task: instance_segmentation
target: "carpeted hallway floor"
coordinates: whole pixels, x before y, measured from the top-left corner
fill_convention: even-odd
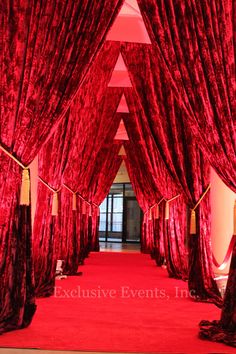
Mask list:
[[[227,346],[198,339],[198,324],[201,319],[218,319],[221,311],[213,305],[193,302],[187,295],[187,287],[184,282],[168,278],[166,270],[156,266],[149,256],[137,253],[116,253],[102,252],[100,253],[92,253],[84,266],[79,269],[83,271],[83,277],[70,277],[64,280],[57,281],[54,297],[37,300],[38,309],[32,324],[29,328],[4,334],[0,338],[0,347],[31,348],[67,350],[121,352],[128,352],[181,353],[234,353],[235,349]]]

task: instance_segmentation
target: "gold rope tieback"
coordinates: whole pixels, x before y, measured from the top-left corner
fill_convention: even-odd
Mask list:
[[[100,215],[100,208],[98,204],[94,203],[92,203],[96,208],[96,216],[99,217]]]
[[[170,208],[169,203],[174,200],[178,198],[179,196],[180,198],[180,194],[179,194],[175,196],[167,200],[166,199],[165,210],[165,220],[169,220],[170,212]]]
[[[154,204],[149,208],[147,210],[144,214],[148,213],[148,219],[151,220],[152,220],[152,211],[155,207],[154,214],[154,219],[158,219],[159,217],[159,205],[164,199],[165,198],[160,198],[162,199],[158,202]]]
[[[72,193],[72,209],[73,211],[77,210],[77,199],[76,192],[75,192],[69,187],[65,184],[63,182],[63,185],[66,189]]]
[[[58,193],[61,189],[61,187],[57,190],[56,190],[53,188],[46,182],[40,177],[38,176],[39,181],[43,183],[51,192],[52,190],[53,195],[52,204],[52,210],[51,215],[53,216],[57,216],[58,214]]]
[[[25,205],[29,206],[30,204],[30,180],[29,167],[25,166],[14,156],[7,151],[4,147],[0,145],[0,149],[9,157],[14,161],[23,169],[22,173],[22,177],[20,195],[20,205]]]
[[[199,205],[203,199],[210,189],[211,188],[211,184],[210,183],[198,201],[195,205],[191,210],[190,225],[190,233],[191,235],[196,234],[196,213],[195,211],[196,209]]]
[[[20,205],[25,205],[29,206],[30,204],[30,178],[29,169],[25,168],[24,170],[23,168],[22,175],[21,189],[20,194]]]
[[[161,199],[156,205],[155,208],[154,217],[155,219],[159,219],[160,215],[160,205],[161,203],[164,199],[164,197],[162,198]]]
[[[76,193],[78,196],[82,201],[82,214],[85,215],[86,215],[87,210],[85,209],[87,209],[86,206],[86,205],[90,206],[88,207],[91,208],[92,203],[88,202],[82,195],[77,192]],[[89,216],[91,213],[90,208],[89,210]]]

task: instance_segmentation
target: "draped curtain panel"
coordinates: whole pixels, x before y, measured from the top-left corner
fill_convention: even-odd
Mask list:
[[[60,124],[57,130],[41,150],[39,154],[39,158],[38,172],[40,180],[38,182],[37,203],[34,223],[33,236],[33,252],[34,260],[35,282],[36,296],[40,297],[52,295],[54,290],[57,253],[61,236],[60,231],[61,227],[60,223],[61,219],[60,214],[61,210],[60,203],[58,206],[58,212],[52,213],[54,198],[60,201],[61,187],[61,181],[63,173],[67,165],[68,156],[71,145],[71,138],[73,134],[74,121],[70,119],[68,112],[66,117]],[[57,213],[60,215],[51,215]]]
[[[122,91],[120,90],[106,89],[119,53],[119,43],[112,44],[111,42],[107,42],[104,47],[103,54],[98,57],[98,59],[92,68],[83,86],[85,90],[81,90],[71,105],[70,112],[71,119],[76,122],[75,134],[73,140],[73,144],[68,157],[68,166],[63,176],[63,183],[73,191],[82,196],[90,205],[83,203],[85,207],[83,208],[84,212],[80,216],[80,223],[76,223],[82,228],[77,228],[78,236],[81,240],[80,247],[80,252],[82,260],[86,257],[91,248],[92,235],[97,227],[94,223],[93,209],[92,205],[90,191],[91,183],[94,173],[96,176],[96,161],[104,143],[111,132],[110,130],[114,123],[114,116],[121,97]],[[115,126],[114,136],[120,122],[115,122]],[[62,238],[66,234],[66,230],[62,231]],[[63,225],[67,226],[65,221]]]
[[[59,257],[64,260],[64,271],[68,274],[76,274],[80,260],[84,258],[88,250],[84,248],[84,241],[81,237],[87,238],[90,219],[79,211],[72,208],[73,193],[69,192],[66,187],[70,188],[73,192],[77,191],[78,176],[77,172],[81,166],[81,162],[86,156],[86,163],[90,163],[89,156],[84,152],[89,150],[89,154],[93,151],[90,146],[90,141],[94,140],[98,145],[103,143],[92,139],[102,127],[100,121],[103,107],[108,115],[112,107],[103,103],[104,92],[109,81],[113,67],[118,56],[119,44],[113,46],[108,41],[104,45],[72,103],[66,117],[57,129],[52,139],[47,142],[40,153],[40,162],[39,175],[55,190],[60,189],[59,195],[60,205],[58,216],[51,216],[51,203],[47,205],[47,199],[53,197],[52,191],[40,185],[38,199],[39,200],[36,214],[34,228],[35,272],[37,296],[47,296],[53,294],[55,279],[55,271],[56,261]],[[77,153],[73,156],[75,164],[71,163],[73,151]],[[67,175],[75,180],[68,183]],[[62,174],[65,185],[62,185]],[[50,248],[50,252],[44,251]],[[91,169],[95,168],[92,163]],[[42,222],[45,218],[47,223]],[[40,195],[47,192],[47,195]]]
[[[184,197],[190,208],[194,208],[209,184],[209,166],[206,160],[202,158],[189,127],[185,122],[185,112],[180,108],[178,103],[170,86],[167,85],[160,67],[156,58],[156,50],[150,46],[130,43],[126,43],[122,45],[121,50],[130,75],[133,86],[137,95],[137,101],[142,111],[142,127],[146,125],[149,130],[147,136],[153,136],[145,140],[145,144],[154,144],[158,149],[158,159],[152,159],[157,161],[162,160],[166,168],[176,184],[177,188],[181,188]],[[198,243],[198,247],[191,250],[193,246],[190,241],[189,257],[193,256],[197,251],[201,253],[194,258],[196,262],[202,257],[201,268],[193,260],[189,259],[189,284],[195,287],[189,289],[195,293],[196,300],[212,301],[219,305],[222,301],[217,286],[213,278],[210,236],[210,212],[209,205],[202,202],[198,207],[196,218],[199,225],[195,239]],[[199,278],[203,278],[204,287],[190,279],[194,272],[199,272]],[[209,199],[209,194],[206,194],[205,200]],[[163,191],[162,195],[166,196],[167,191]],[[149,151],[155,151],[155,148],[149,148]],[[165,183],[159,184],[165,187]],[[163,178],[163,173],[159,178]]]
[[[154,193],[152,188],[150,188],[150,179],[146,178],[146,174],[143,172],[147,170],[138,162],[140,161],[136,160],[137,155],[138,156],[133,148],[131,143],[126,141],[124,144],[127,156],[124,156],[124,158],[132,186],[133,189],[138,202],[144,214],[142,220],[141,243],[141,251],[144,253],[150,253],[154,252],[154,242],[150,241],[151,236],[148,232],[148,222],[147,214],[148,210],[151,205],[155,204],[156,199],[156,195]]]
[[[95,168],[95,172],[90,184],[90,198],[91,202],[95,204],[93,207],[92,220],[92,228],[91,251],[99,251],[99,208],[95,206],[100,205],[107,195],[118,171],[122,161],[122,156],[118,155],[122,142],[118,141],[110,144],[103,148],[99,154],[96,163]]]
[[[1,90],[0,103],[0,143],[26,167],[34,159],[53,128],[67,110],[71,100],[77,91],[85,76],[92,61],[99,51],[107,33],[124,1],[114,0],[95,1],[81,0],[62,2],[58,0],[48,0],[27,2],[23,0],[17,2],[6,1],[0,3],[0,34],[0,84]],[[10,219],[4,221],[5,228],[1,230],[1,242],[6,245],[7,252],[1,255],[1,273],[5,283],[13,284],[5,290],[1,289],[1,306],[4,310],[0,319],[1,327],[0,331],[23,327],[29,324],[35,310],[33,286],[32,281],[31,232],[29,207],[19,207],[19,201],[16,197],[19,193],[19,184],[13,182],[16,178],[15,174],[9,170],[1,169],[1,175],[0,180],[4,181],[1,187],[9,191],[8,200],[17,200],[15,212],[12,205]],[[27,250],[18,261],[10,256],[14,252],[16,235],[22,235],[26,232],[18,246],[20,251]],[[11,273],[17,268],[22,269],[22,276],[27,282],[25,287],[25,281],[10,282]],[[0,203],[0,212],[7,207],[3,197]],[[5,184],[11,184],[15,188],[8,189]],[[11,219],[15,214],[15,222]],[[23,216],[27,219],[19,221]],[[23,225],[28,225],[23,231]],[[23,209],[28,211],[23,214]],[[19,292],[21,297],[19,302]]]
[[[32,245],[30,225],[31,211],[29,206],[19,206],[20,201],[21,167],[3,153],[0,153],[0,193],[1,197],[0,210],[0,273],[1,277],[0,288],[0,333],[18,328],[25,327],[29,325],[36,308],[35,304],[34,289],[33,269],[31,253],[32,251]]]
[[[188,280],[188,256],[186,238],[187,234],[186,219],[186,205],[184,200],[182,196],[181,196],[171,202],[170,203],[169,219],[164,220],[164,243],[165,247],[166,263],[169,276],[172,277],[184,280]]]
[[[91,250],[96,251],[99,249],[99,223],[99,206],[105,198],[108,193],[122,161],[122,157],[118,155],[123,141],[115,141],[114,138],[118,129],[120,121],[120,116],[116,114],[112,114],[112,120],[106,122],[106,129],[103,129],[103,145],[97,155],[93,171],[88,188],[88,198],[91,202],[93,206],[92,208],[91,223]],[[107,88],[107,96],[118,104],[122,93],[122,89],[116,88]]]
[[[186,122],[191,128],[205,156],[222,179],[232,190],[236,191],[236,150],[235,127],[236,101],[235,50],[236,44],[235,29],[236,25],[235,6],[235,0],[210,1],[169,0],[165,1],[147,0],[138,0],[142,15],[152,42],[156,49],[156,59],[168,86],[172,87],[181,106],[186,112]]]
[[[63,270],[63,274],[72,275],[76,275],[77,273],[79,264],[81,260],[80,237],[81,210],[77,210],[78,204],[78,200],[76,203],[76,210],[73,210],[73,194],[64,187],[63,187],[60,195],[61,201],[60,223],[61,227],[60,232],[61,246],[57,255],[57,259],[61,259],[64,261]]]
[[[138,98],[131,89],[126,89],[125,93],[130,111],[130,117],[124,120],[127,125],[127,130],[131,136],[135,134],[134,126],[137,126],[137,140],[133,149],[137,149],[137,154],[140,155],[140,151],[138,154],[138,149],[144,149],[146,155],[142,156],[142,159],[149,159],[150,161],[151,176],[148,177],[148,180],[152,179],[154,184],[158,190],[160,195],[168,199],[178,195],[182,190],[169,174],[167,169],[156,146],[150,130],[150,127],[141,106]],[[154,231],[156,222],[153,214],[155,214],[155,209],[150,213],[148,217],[145,216],[146,226],[147,229],[153,237],[153,251],[158,259],[162,256],[158,252],[162,250],[162,246],[161,243],[157,249],[154,244],[164,241],[165,249],[165,256],[169,275],[173,277],[186,279],[187,259],[187,254],[184,239],[185,239],[186,219],[182,217],[178,222],[177,218],[180,214],[177,208],[173,208],[173,205],[177,204],[180,209],[180,204],[174,200],[171,203],[170,207],[172,211],[170,219],[164,221],[164,229],[160,228],[160,234],[155,234]],[[181,199],[183,203],[182,207],[184,210],[184,199]],[[152,204],[159,202],[161,197]],[[162,213],[160,217],[165,217]],[[179,223],[182,221],[181,228]],[[169,247],[171,243],[173,247]]]
[[[162,266],[165,262],[165,254],[164,239],[164,235],[165,217],[165,204],[160,202],[159,207],[159,217],[154,219],[154,250],[153,257],[156,262],[157,266]]]
[[[232,190],[236,191],[236,151],[235,126],[236,104],[236,90],[235,59],[236,37],[235,33],[236,23],[236,6],[234,0],[214,1],[208,1],[169,0],[161,3],[154,0],[137,0],[146,26],[153,43],[157,48],[159,63],[165,73],[168,85],[172,86],[180,103],[187,113],[186,118],[205,156],[222,179]],[[228,296],[228,304],[231,300],[231,311],[226,313],[227,317],[231,316],[235,325],[235,308],[234,311],[236,282],[228,281],[229,286],[234,288],[234,296]],[[222,317],[226,309],[223,307]],[[232,290],[227,293],[232,295]]]
[[[158,190],[152,174],[148,166],[149,160],[145,158],[148,153],[145,146],[140,144],[140,133],[137,125],[134,125],[134,118],[129,114],[124,114],[122,115],[129,137],[129,141],[125,141],[124,145],[127,156],[125,158],[126,165],[137,200],[144,213],[142,222],[141,245],[141,249],[143,253],[154,253],[154,235],[152,213],[150,220],[148,214],[149,208],[162,198]]]

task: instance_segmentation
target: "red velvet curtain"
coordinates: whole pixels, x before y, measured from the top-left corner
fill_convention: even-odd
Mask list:
[[[165,220],[165,216],[162,212],[158,221],[153,216],[155,212],[148,215],[147,220],[152,220],[152,226],[150,232],[154,234],[154,255],[157,260],[157,264],[161,262],[163,257],[162,249],[164,245],[165,253],[165,257],[167,265],[167,269],[170,276],[178,278],[186,279],[187,275],[187,253],[185,243],[186,224],[185,211],[185,204],[183,199],[181,196],[181,202],[173,200],[170,205],[170,211],[169,219]],[[180,188],[169,175],[169,174],[164,164],[153,139],[149,126],[139,101],[134,92],[127,88],[125,92],[131,115],[132,116],[125,120],[126,124],[130,124],[130,128],[128,127],[130,135],[134,134],[134,126],[139,127],[139,140],[144,147],[145,145],[147,154],[151,162],[152,174],[150,178],[154,179],[154,182],[158,189],[161,196],[164,196],[167,200],[179,194]],[[150,221],[146,221],[149,225],[150,228]],[[139,146],[136,141],[136,146]]]
[[[114,141],[114,143],[112,143],[113,138],[99,153],[98,157],[96,161],[93,178],[91,180],[89,191],[90,199],[93,204],[92,217],[92,227],[91,250],[94,251],[99,251],[99,206],[105,198],[109,192],[111,186],[115,178],[121,164],[123,158],[119,154],[122,142],[118,141]]]
[[[87,77],[72,104],[68,113],[68,122],[63,122],[54,134],[53,141],[47,141],[40,156],[40,164],[39,175],[54,189],[62,188],[59,194],[59,215],[51,217],[51,205],[47,202],[48,196],[52,197],[53,193],[40,183],[39,190],[39,199],[35,221],[35,228],[34,233],[36,286],[37,296],[47,296],[53,293],[55,278],[55,270],[56,260],[62,258],[64,262],[64,273],[76,275],[78,266],[87,253],[88,233],[91,221],[88,213],[83,215],[77,199],[78,208],[73,211],[72,204],[73,194],[66,187],[62,186],[62,174],[64,173],[63,181],[72,191],[76,192],[77,172],[84,157],[84,151],[90,148],[89,139],[102,129],[101,116],[111,115],[117,104],[112,103],[106,104],[107,98],[104,92],[110,79],[111,73],[117,59],[119,50],[119,44],[114,45],[110,42],[106,42],[97,58],[93,64]],[[64,178],[68,175],[75,178],[73,184]],[[90,156],[85,154],[87,164]],[[97,142],[98,147],[102,144],[102,140]],[[72,165],[72,155],[74,160]],[[46,224],[42,220],[47,220]],[[90,167],[94,168],[92,163]]]
[[[0,61],[0,74],[1,80],[0,143],[24,165],[28,166],[35,157],[50,133],[53,127],[68,108],[69,103],[82,81],[92,61],[100,48],[103,41],[123,2],[122,0],[104,1],[69,1],[62,3],[57,0],[28,2],[21,0],[14,2],[8,0],[0,3],[1,42]],[[1,169],[1,189],[8,191],[7,200],[14,200],[17,213],[11,208],[10,219],[4,221],[5,227],[1,231],[1,241],[8,251],[1,254],[1,272],[4,283],[10,285],[5,289],[1,289],[0,299],[2,312],[0,317],[1,331],[24,327],[29,324],[35,310],[32,271],[31,246],[30,207],[24,206],[19,207],[18,191],[19,187],[15,174],[17,169],[12,170]],[[16,282],[11,282],[12,273],[21,268]],[[0,215],[6,207],[6,199],[2,198],[0,205]],[[23,253],[20,258],[11,257],[15,250],[17,242],[17,254]],[[16,243],[16,234],[21,236]],[[12,185],[9,190],[6,184]],[[10,161],[8,166],[12,167]]]
[[[34,262],[35,282],[36,296],[40,297],[52,295],[54,290],[56,265],[57,256],[60,239],[60,216],[52,215],[52,207],[54,195],[53,190],[60,191],[57,193],[58,203],[60,199],[59,197],[61,187],[61,181],[63,173],[66,167],[69,151],[71,147],[71,140],[74,123],[67,114],[65,118],[61,123],[56,131],[47,143],[44,145],[39,154],[38,176],[49,186],[45,186],[42,181],[38,181],[37,203],[34,223],[33,238],[33,250]],[[58,213],[62,209],[58,206]]]
[[[161,199],[161,195],[155,182],[151,159],[152,155],[150,151],[149,152],[143,138],[143,132],[138,120],[136,120],[136,116],[133,111],[132,114],[119,114],[123,119],[129,137],[129,141],[125,141],[124,144],[125,150],[127,155],[125,159],[126,164],[132,185],[138,202],[144,213],[142,222],[141,245],[142,252],[153,254],[155,248],[153,222],[152,213],[148,213],[150,208]]]
[[[82,196],[90,204],[80,201],[81,207],[78,215],[80,228],[77,228],[77,235],[80,239],[80,244],[81,262],[86,257],[91,249],[92,244],[92,237],[94,225],[93,216],[95,211],[91,201],[90,189],[91,183],[96,167],[96,162],[99,153],[110,131],[110,128],[113,123],[113,118],[121,97],[121,90],[105,89],[109,81],[111,73],[117,59],[119,51],[119,44],[112,45],[109,41],[107,44],[107,51],[99,65],[105,70],[103,72],[98,66],[96,75],[91,75],[91,79],[89,83],[90,90],[86,91],[88,96],[78,95],[71,106],[71,119],[77,121],[75,130],[76,134],[68,159],[68,167],[65,172],[63,178],[63,182],[73,191]],[[61,255],[63,259],[69,259],[65,253]],[[62,229],[62,235],[67,234]],[[65,215],[62,209],[62,217]],[[119,121],[116,124],[118,129]],[[65,221],[62,225],[67,225]]]
[[[156,194],[159,199],[159,193],[155,194],[155,186],[154,188],[150,185],[152,180],[144,173],[145,169],[140,160],[136,159],[137,155],[131,144],[126,141],[124,145],[127,154],[124,158],[127,168],[127,169],[134,192],[138,202],[143,212],[142,228],[141,237],[141,251],[144,253],[148,253],[153,254],[155,250],[155,243],[153,225],[153,220],[149,218],[148,211],[150,207],[156,203]]]
[[[80,201],[76,199],[76,210],[73,210],[73,194],[69,190],[62,186],[62,190],[60,196],[61,207],[60,214],[60,242],[59,249],[57,255],[57,259],[61,259],[64,261],[63,268],[63,274],[72,275],[76,275],[78,271],[78,267],[83,258],[80,233],[81,227],[81,212]]]
[[[188,280],[188,261],[187,240],[186,236],[187,232],[186,223],[186,205],[183,197],[179,195],[179,197],[172,201],[170,205],[169,216],[168,220],[164,220],[164,241],[166,260],[166,264],[169,276],[172,277],[184,280]],[[164,213],[164,210],[161,212]]]
[[[19,206],[20,200],[20,191],[21,179],[20,168],[17,164],[4,154],[0,153],[0,193],[1,197],[0,208],[0,272],[1,276],[0,293],[0,334],[5,331],[21,328],[29,325],[36,308],[35,304],[34,291],[33,267],[31,254],[32,250],[30,222],[31,218],[31,210],[29,206]]]
[[[171,0],[158,2],[154,0],[138,0],[143,17],[150,36],[158,49],[159,63],[167,74],[167,82],[174,87],[178,99],[183,105],[187,112],[186,121],[190,126],[205,156],[222,179],[232,190],[236,191],[236,152],[235,125],[236,103],[236,80],[235,69],[236,37],[235,33],[236,23],[236,5],[234,0],[216,1],[205,1]],[[226,316],[229,323],[234,322],[235,331],[235,295],[236,283],[233,269],[230,273],[230,279],[227,291],[227,305],[223,307],[222,317]],[[222,335],[212,336],[213,340],[224,341],[235,346],[235,338],[232,334],[232,326],[228,326],[229,332],[227,336],[227,325],[224,325],[224,332],[219,324],[218,330]],[[236,263],[233,258],[232,264]]]
[[[184,112],[179,108],[179,104],[174,95],[173,92],[164,79],[163,74],[156,59],[156,51],[147,45],[142,45],[127,43],[122,46],[122,52],[135,90],[140,104],[143,108],[143,118],[149,126],[150,133],[154,138],[157,147],[164,163],[170,174],[174,179],[178,186],[181,186],[186,200],[191,208],[194,207],[206,189],[209,183],[209,165],[202,157],[195,142],[192,138],[191,130],[185,123]],[[198,227],[196,236],[189,238],[189,287],[196,300],[213,301],[217,304],[221,303],[220,293],[213,278],[211,249],[210,240],[210,217],[209,192],[198,207],[196,215]]]
[[[156,57],[167,87],[172,87],[179,102],[187,113],[185,120],[192,130],[196,140],[200,146],[205,156],[226,184],[236,192],[236,146],[235,131],[236,95],[235,56],[236,41],[235,30],[236,26],[235,5],[235,0],[211,1],[169,0],[165,1],[147,0],[138,0],[141,12],[152,42],[156,49]]]

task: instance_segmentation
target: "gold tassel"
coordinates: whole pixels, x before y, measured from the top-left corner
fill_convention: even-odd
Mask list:
[[[169,203],[170,202],[166,201],[165,208],[165,220],[168,220],[169,218],[170,209],[169,208]]]
[[[152,220],[152,209],[149,209],[148,214],[148,220]]]
[[[56,192],[53,193],[52,208],[52,216],[57,216],[58,214],[58,193]]]
[[[233,235],[236,235],[236,201],[235,199],[234,208],[234,226]]]
[[[85,215],[86,215],[86,203],[83,199],[82,201],[82,214]]]
[[[29,169],[23,169],[22,174],[22,179],[20,195],[20,205],[30,205],[30,180]]]
[[[159,219],[159,205],[156,205],[155,208],[154,218],[157,219]]]
[[[73,193],[72,206],[72,210],[74,210],[72,211],[77,210],[77,204],[76,193]]]
[[[195,210],[192,209],[191,211],[190,226],[190,234],[196,234],[196,214]]]

